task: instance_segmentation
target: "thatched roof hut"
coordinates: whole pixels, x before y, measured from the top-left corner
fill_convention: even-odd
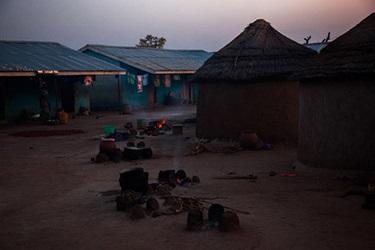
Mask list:
[[[365,74],[375,74],[375,13],[372,13],[353,28],[332,42],[325,48],[322,50],[320,55],[316,59],[315,65],[307,68],[299,73],[298,76],[303,79],[325,77],[334,77],[348,75],[358,75],[362,76]]]
[[[287,80],[289,76],[306,65],[315,52],[293,41],[280,33],[264,20],[258,20],[249,25],[244,31],[231,42],[211,57],[195,74],[195,80],[200,83],[200,91],[197,114],[198,118],[197,133],[198,137],[219,138],[238,138],[242,131],[252,131],[257,133],[266,140],[271,142],[286,141],[296,142],[297,138],[298,110],[298,82]]]
[[[298,159],[306,164],[329,168],[343,168],[370,169],[375,170],[375,133],[372,131],[375,125],[375,14],[373,13],[349,31],[328,45],[317,58],[314,65],[295,75],[301,80],[300,89],[300,115]]]
[[[202,81],[215,81],[220,80],[243,81],[267,79],[273,78],[278,80],[284,79],[304,66],[309,58],[316,53],[310,49],[303,46],[283,35],[275,29],[265,20],[259,19],[252,23],[238,36],[231,42],[211,57],[198,71],[195,76]]]

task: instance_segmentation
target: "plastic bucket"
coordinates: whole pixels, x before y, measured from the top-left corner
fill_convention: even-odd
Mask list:
[[[104,135],[107,136],[114,134],[116,132],[116,128],[112,125],[105,125],[103,128]]]
[[[116,146],[115,139],[111,138],[102,138],[101,140],[99,150],[100,148],[100,152],[105,153],[110,153],[116,150]]]

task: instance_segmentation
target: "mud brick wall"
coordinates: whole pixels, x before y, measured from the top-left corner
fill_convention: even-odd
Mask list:
[[[246,83],[214,83],[200,84],[197,111],[197,136],[205,138],[221,138],[238,139],[242,131],[247,130],[256,132],[264,141],[272,143],[280,143],[278,142],[297,144],[298,138],[298,82],[292,81],[270,81],[266,82]]]
[[[374,80],[358,80],[354,81],[344,80],[324,80],[315,82],[311,81],[301,83],[300,90],[300,111],[299,136],[298,159],[305,164],[318,167],[344,169],[370,169],[375,170],[375,84]]]

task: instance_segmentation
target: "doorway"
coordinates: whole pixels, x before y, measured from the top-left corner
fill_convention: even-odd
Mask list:
[[[74,82],[62,82],[61,87],[61,98],[62,108],[63,108],[65,112],[72,113],[76,112],[75,111],[75,93]]]

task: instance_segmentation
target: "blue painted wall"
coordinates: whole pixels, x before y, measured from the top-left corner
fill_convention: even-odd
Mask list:
[[[128,72],[128,75],[124,75],[120,76],[120,84],[114,76],[103,76],[97,77],[93,87],[90,91],[91,101],[91,106],[93,110],[117,110],[125,104],[129,105],[134,109],[150,107],[156,105],[165,105],[167,96],[170,92],[177,99],[179,103],[187,103],[191,102],[196,103],[197,98],[198,88],[193,84],[190,96],[191,101],[189,99],[187,77],[182,75],[180,80],[174,80],[171,75],[172,82],[171,87],[166,87],[164,81],[164,76],[160,75],[160,87],[154,87],[154,75],[149,74],[148,78],[149,82],[147,86],[143,86],[143,93],[138,93],[137,88],[137,84],[131,84],[129,80],[129,75],[144,75],[149,73],[139,69],[110,58],[90,50],[86,50],[85,53],[123,68]],[[120,98],[118,91],[120,88]]]
[[[94,110],[108,110],[119,109],[122,104],[122,101],[119,101],[118,84],[118,79],[114,76],[96,76],[96,79],[93,85],[90,89],[90,93],[91,107]]]
[[[131,84],[129,81],[129,75],[121,75],[119,80],[116,76],[98,76],[90,92],[91,102],[91,106],[93,110],[118,110],[125,104],[129,105],[134,109],[138,109],[153,106],[153,102],[152,98],[153,92],[153,86],[151,86],[151,80],[149,85],[143,87],[143,92],[138,93],[136,84]],[[135,75],[145,75],[147,72],[140,70],[92,51],[89,50],[84,52],[85,53],[123,68],[130,74]]]
[[[36,112],[37,114],[40,110],[39,99],[39,95],[38,84],[28,78],[8,78],[5,82],[5,118],[10,120],[14,119],[19,116],[22,110],[27,110],[31,112]]]
[[[3,86],[5,106],[4,115],[6,120],[15,120],[21,113],[24,110],[36,113],[41,113],[39,100],[40,96],[39,83],[34,78],[26,77],[9,77],[1,79]],[[76,78],[58,78],[56,85],[52,79],[46,80],[48,92],[48,96],[47,97],[50,105],[52,117],[56,113],[58,109],[62,107],[61,98],[61,89],[64,83],[68,81],[74,81],[74,99],[75,113],[78,113],[80,107],[85,107],[90,108],[90,98],[88,88],[84,86],[80,80]]]
[[[137,86],[137,84],[131,84],[129,80],[128,75],[124,75],[126,76],[121,76],[123,84],[123,96],[122,94],[123,99],[122,100],[124,104],[128,104],[129,105],[133,108],[138,109],[142,108],[151,107],[154,105],[153,100],[153,86],[151,82],[150,84],[150,79],[147,86],[143,86],[143,91],[140,93],[138,93]],[[135,71],[128,71],[130,75],[131,73]],[[139,75],[144,75],[140,72],[138,72]],[[132,73],[134,74],[132,75],[138,75],[136,74]]]
[[[74,106],[75,104],[75,113],[77,113],[79,112],[81,107],[84,108],[91,109],[90,104],[90,90],[88,90],[92,87],[86,86],[81,82],[83,81],[78,81],[74,83],[74,87],[75,93],[74,92],[75,101]]]
[[[170,87],[166,87],[165,85],[164,76],[161,76],[161,79],[163,79],[160,86],[156,88],[157,104],[163,105],[166,104],[166,100],[169,93],[171,93],[171,95],[177,99],[181,99],[182,97],[181,93],[183,89],[183,84],[181,80],[177,81],[175,80],[171,80],[171,85]]]
[[[173,76],[172,79],[172,83],[170,87],[166,87],[164,81],[162,81],[162,83],[160,87],[156,88],[157,102],[159,104],[165,104],[168,94],[171,93],[177,103],[182,104],[187,104],[196,103],[198,94],[198,88],[196,84],[189,83],[189,78],[185,75],[181,75],[179,80],[173,80]],[[165,76],[161,76],[162,80]]]

